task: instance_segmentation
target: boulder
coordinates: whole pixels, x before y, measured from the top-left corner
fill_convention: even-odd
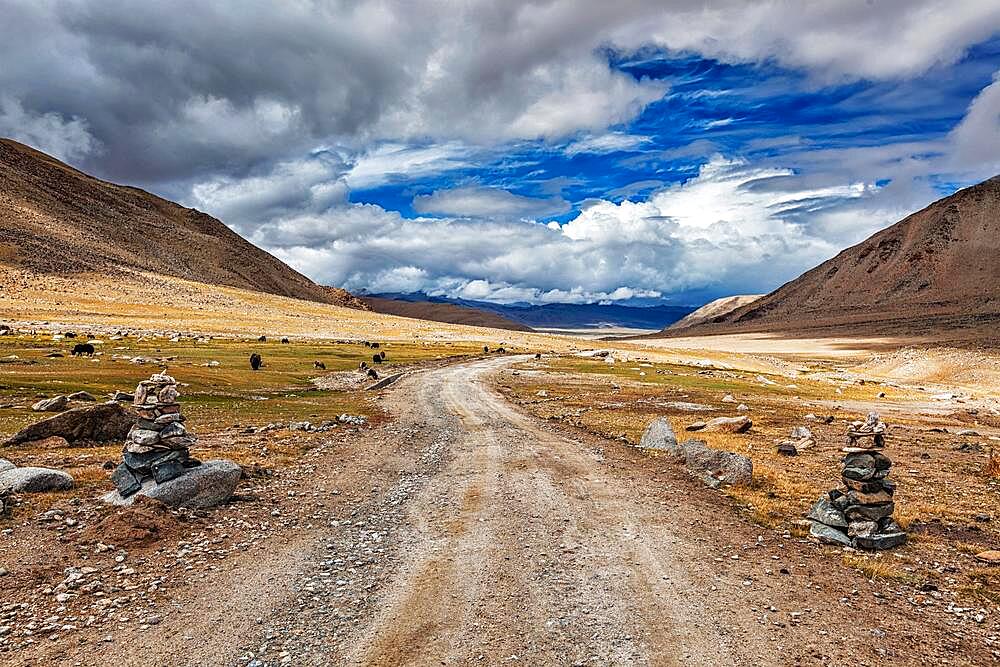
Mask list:
[[[64,437],[71,445],[81,441],[103,442],[124,440],[129,430],[138,417],[132,412],[115,402],[108,402],[71,409],[28,426],[21,430],[6,441],[4,445],[15,445],[44,439],[54,436]]]
[[[722,402],[729,403],[735,403],[736,399],[731,395],[733,394],[727,394],[723,397]]]
[[[112,401],[119,402],[123,402],[132,403],[134,400],[134,394],[126,392],[120,391],[116,391],[109,395]]]
[[[865,536],[859,535],[854,539],[854,543],[857,548],[869,550],[888,550],[904,544],[907,540],[907,536],[905,532],[900,531],[889,533],[880,533],[870,536]]]
[[[821,542],[846,546],[853,546],[853,541],[844,532],[819,522],[814,521],[811,525],[809,534],[816,538]]]
[[[787,441],[780,443],[777,447],[777,453],[784,456],[795,456],[798,454],[798,450],[793,443]]]
[[[212,460],[190,469],[175,479],[159,484],[150,479],[145,480],[140,491],[123,499],[116,489],[102,497],[103,502],[115,505],[132,505],[138,496],[142,495],[158,500],[171,507],[203,508],[216,506],[225,503],[232,495],[241,477],[242,471],[239,465],[229,460]]]
[[[692,432],[701,430],[705,428],[707,424],[703,421],[697,421],[692,423],[685,427],[685,430]]]
[[[753,466],[751,460],[743,455],[709,448],[705,442],[691,439],[683,444],[685,459],[685,466],[690,473],[703,480],[709,486],[717,488],[723,484],[737,486],[749,485],[752,481]]]
[[[708,421],[703,430],[708,432],[709,431],[736,433],[744,433],[750,430],[752,426],[752,421],[745,414],[737,417],[719,417]]]
[[[67,490],[73,488],[74,480],[70,475],[62,471],[43,467],[16,467],[0,473],[0,493],[29,493],[59,490]]]
[[[679,445],[675,434],[669,421],[666,417],[659,417],[649,424],[642,435],[639,446],[644,448],[662,451],[682,460],[685,456],[683,448]]]
[[[976,554],[975,557],[978,561],[992,565],[1000,565],[1000,550],[988,550]]]
[[[877,521],[891,517],[894,510],[894,503],[890,502],[880,505],[854,505],[847,507],[844,513],[849,521]]]
[[[797,426],[792,429],[790,434],[790,438],[794,440],[807,439],[813,439],[813,435],[809,428],[804,426]]]
[[[0,458],[0,473],[6,472],[6,471],[14,469],[17,466],[7,459]]]
[[[66,397],[72,401],[91,402],[96,402],[97,399],[91,394],[85,391],[79,391],[71,394]]]
[[[807,516],[808,519],[825,524],[825,525],[838,528],[848,528],[848,522],[842,511],[836,507],[827,498],[821,498],[811,509]]]
[[[36,412],[60,412],[64,410],[68,407],[70,399],[64,395],[61,395],[50,398],[41,400],[32,405],[31,409]]]

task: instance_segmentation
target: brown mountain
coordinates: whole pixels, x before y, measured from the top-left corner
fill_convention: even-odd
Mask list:
[[[765,295],[757,294],[752,295],[737,295],[716,299],[702,306],[668,327],[668,331],[695,326],[721,316],[758,299]]]
[[[421,301],[417,302],[377,297],[361,297],[360,300],[375,312],[412,318],[446,323],[485,327],[518,331],[532,331],[531,328],[492,312],[453,304]]]
[[[981,339],[998,340],[996,328],[1000,322],[1000,175],[938,201],[852,247],[760,299],[698,325],[666,335],[690,335],[733,332],[802,331],[835,335],[859,334],[921,336],[930,334],[941,340]]]
[[[9,139],[0,139],[0,262],[38,273],[79,274],[94,272],[113,275],[144,271],[205,283],[235,287],[319,302],[341,304],[342,297],[316,284],[266,252],[249,243],[218,220],[194,209],[186,208],[139,189],[105,182],[83,173],[43,153]]]

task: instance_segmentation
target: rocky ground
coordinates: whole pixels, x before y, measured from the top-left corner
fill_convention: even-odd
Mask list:
[[[754,522],[737,500],[705,487],[672,463],[558,420],[540,421],[510,404],[491,388],[490,379],[510,360],[494,359],[415,372],[387,390],[380,405],[393,418],[379,425],[283,436],[302,439],[299,463],[269,476],[251,471],[233,503],[220,509],[185,512],[140,505],[127,516],[73,497],[2,528],[5,576],[0,577],[0,646],[5,664],[169,664],[173,665],[394,664],[989,664],[1000,659],[996,605],[971,603],[946,585],[919,589],[844,566],[844,552],[812,542],[785,526],[764,527]],[[263,448],[275,432],[248,434]]]

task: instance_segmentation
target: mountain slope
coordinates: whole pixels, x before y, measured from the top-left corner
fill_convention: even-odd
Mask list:
[[[719,317],[759,299],[765,295],[756,294],[752,295],[738,295],[719,298],[704,305],[667,328],[669,330],[681,329],[704,323],[712,319]]]
[[[490,302],[430,296],[420,292],[371,295],[390,300],[426,304],[451,304],[478,311],[495,314],[503,318],[533,329],[599,330],[609,328],[660,329],[678,320],[693,311],[692,307],[667,305],[645,306],[628,306],[613,304],[582,304],[560,303],[539,305],[523,304],[500,304]]]
[[[489,311],[447,303],[416,301],[366,296],[359,299],[374,312],[418,319],[455,324],[460,324],[518,331],[533,331],[529,327]]]
[[[90,272],[118,275],[141,271],[327,303],[338,303],[338,297],[239,236],[217,219],[193,209],[186,208],[136,188],[117,185],[96,179],[36,150],[9,139],[0,139],[0,263],[46,274],[81,274]]]
[[[996,339],[995,327],[1000,321],[1000,175],[938,201],[848,249],[759,300],[697,326],[684,329],[683,335],[732,332],[793,331],[895,335],[944,334],[953,339],[982,337]]]

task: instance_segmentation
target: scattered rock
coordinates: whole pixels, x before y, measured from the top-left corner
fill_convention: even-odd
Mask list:
[[[707,432],[715,431],[719,432],[742,433],[749,431],[752,426],[752,421],[745,415],[734,417],[718,417],[707,422],[703,430]]]
[[[96,402],[97,400],[93,395],[85,391],[79,391],[71,394],[67,396],[68,399],[73,401],[90,402]]]
[[[138,417],[114,401],[71,409],[26,427],[7,440],[4,444],[12,445],[41,440],[54,436],[64,437],[71,445],[81,441],[107,442],[124,440],[129,430]]]
[[[819,522],[813,521],[810,527],[810,534],[818,539],[822,542],[830,544],[837,544],[845,546],[853,546],[853,540],[843,532]]]
[[[686,426],[684,430],[691,431],[699,431],[705,428],[707,424],[703,421],[696,421]]]
[[[808,519],[836,528],[848,528],[848,521],[843,512],[832,504],[827,498],[821,498],[812,508],[807,515]]]
[[[74,480],[69,474],[59,470],[40,467],[23,467],[10,469],[0,474],[0,493],[30,493],[60,490],[67,490],[73,488]]]
[[[780,455],[787,456],[797,456],[798,452],[797,448],[792,444],[788,442],[781,442],[777,447],[777,451]]]
[[[753,468],[751,460],[743,455],[709,448],[705,442],[696,440],[689,440],[682,445],[685,457],[685,465],[689,472],[700,478],[714,488],[724,484],[736,486],[742,486],[749,485],[752,481]]]
[[[722,402],[727,403],[735,403],[736,399],[731,395],[733,394],[727,394],[723,397]]]
[[[986,550],[975,555],[976,560],[992,565],[1000,565],[1000,550]]]
[[[675,434],[669,421],[666,417],[659,417],[649,424],[642,435],[639,446],[643,448],[663,451],[677,458],[683,459],[685,455],[683,448],[679,445]]]
[[[70,399],[64,395],[60,395],[50,398],[41,400],[32,405],[31,409],[36,412],[61,412],[68,407]]]
[[[6,472],[6,471],[14,469],[17,466],[7,459],[0,458],[0,473]]]

